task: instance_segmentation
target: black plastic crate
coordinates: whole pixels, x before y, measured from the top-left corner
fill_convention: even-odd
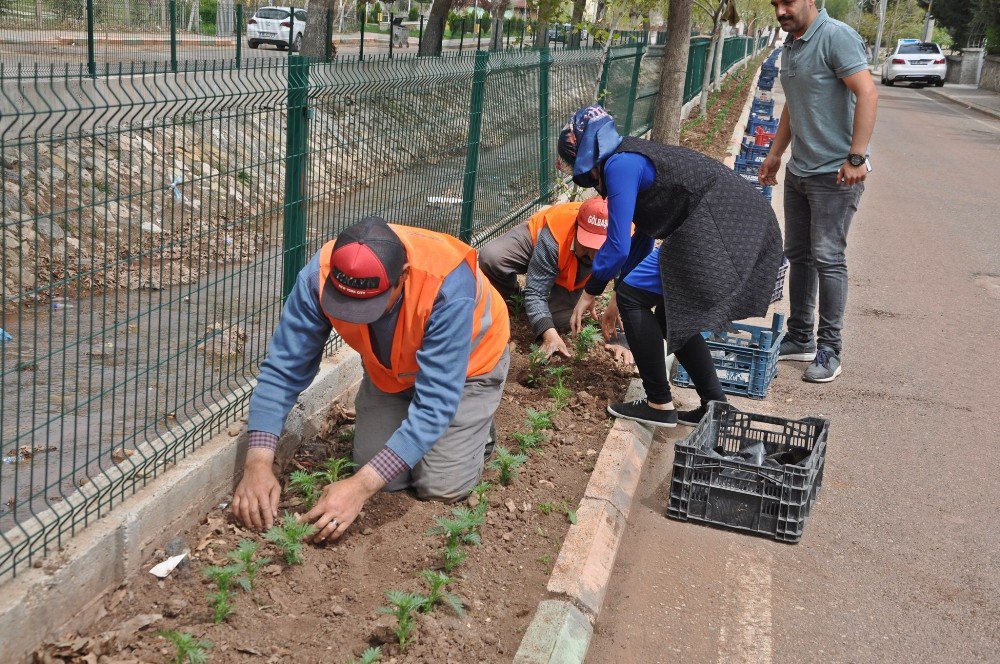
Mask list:
[[[705,416],[690,435],[675,444],[675,455],[667,515],[674,519],[698,521],[767,536],[779,541],[794,543],[801,539],[805,523],[822,485],[829,421],[822,418],[795,420],[744,412],[727,403],[711,402]],[[712,451],[720,447],[728,454],[736,452],[761,441],[768,453],[787,453],[805,456],[798,465],[762,466],[725,458]]]

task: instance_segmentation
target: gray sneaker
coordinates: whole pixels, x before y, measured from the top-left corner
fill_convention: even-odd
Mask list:
[[[808,382],[823,383],[830,382],[840,375],[842,369],[839,356],[833,349],[825,347],[820,347],[817,352],[814,361],[806,370],[803,375],[803,380]]]
[[[816,347],[815,343],[803,344],[787,338],[782,341],[780,347],[778,361],[813,361],[816,355]]]

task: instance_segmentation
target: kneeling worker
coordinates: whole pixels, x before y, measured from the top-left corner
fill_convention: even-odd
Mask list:
[[[539,211],[528,222],[519,225],[482,248],[479,259],[481,268],[497,290],[508,300],[521,293],[516,276],[526,273],[526,282],[523,292],[524,309],[536,337],[541,339],[540,348],[548,357],[557,352],[569,357],[570,353],[559,332],[569,331],[570,316],[590,274],[593,257],[606,240],[608,219],[607,203],[602,197],[596,196],[586,201],[559,203]]]
[[[343,231],[335,241],[327,242],[300,273],[286,302],[250,402],[248,451],[243,477],[234,494],[233,512],[242,523],[259,529],[270,527],[276,515],[281,488],[272,470],[275,446],[288,413],[317,373],[325,344],[332,330],[361,355],[364,373],[355,404],[357,416],[353,456],[360,469],[354,476],[325,486],[316,506],[303,517],[317,527],[316,541],[339,538],[355,519],[368,498],[380,490],[413,489],[419,498],[453,501],[465,497],[480,478],[493,416],[501,397],[509,365],[509,317],[503,300],[477,267],[475,250],[451,236],[422,229],[389,224],[372,216]]]

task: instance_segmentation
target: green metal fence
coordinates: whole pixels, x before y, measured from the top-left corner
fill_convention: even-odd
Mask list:
[[[147,64],[98,77],[19,75],[0,87],[0,155],[4,185],[0,193],[0,329],[0,580],[12,575],[105,513],[244,413],[253,379],[292,279],[321,244],[364,215],[373,214],[458,235],[477,245],[497,236],[566,186],[553,168],[558,131],[573,111],[601,96],[629,133],[642,134],[652,123],[662,50],[635,44],[614,49],[603,67],[601,50],[560,49],[310,63],[298,55],[281,62],[251,61],[238,71],[221,64],[175,73]]]

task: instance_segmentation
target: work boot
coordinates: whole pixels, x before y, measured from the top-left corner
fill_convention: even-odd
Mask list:
[[[491,421],[489,436],[484,449],[484,463],[489,461],[493,454],[497,438],[497,433],[494,421]]]
[[[813,361],[816,355],[816,347],[815,343],[802,344],[786,337],[780,344],[778,361]]]
[[[814,361],[805,371],[803,375],[803,380],[808,382],[821,383],[832,382],[842,371],[839,355],[836,351],[829,347],[821,346],[817,352]]]
[[[639,399],[630,402],[614,403],[608,405],[607,412],[616,417],[635,421],[655,427],[676,427],[678,416],[676,409],[662,410],[649,406],[646,399]]]

